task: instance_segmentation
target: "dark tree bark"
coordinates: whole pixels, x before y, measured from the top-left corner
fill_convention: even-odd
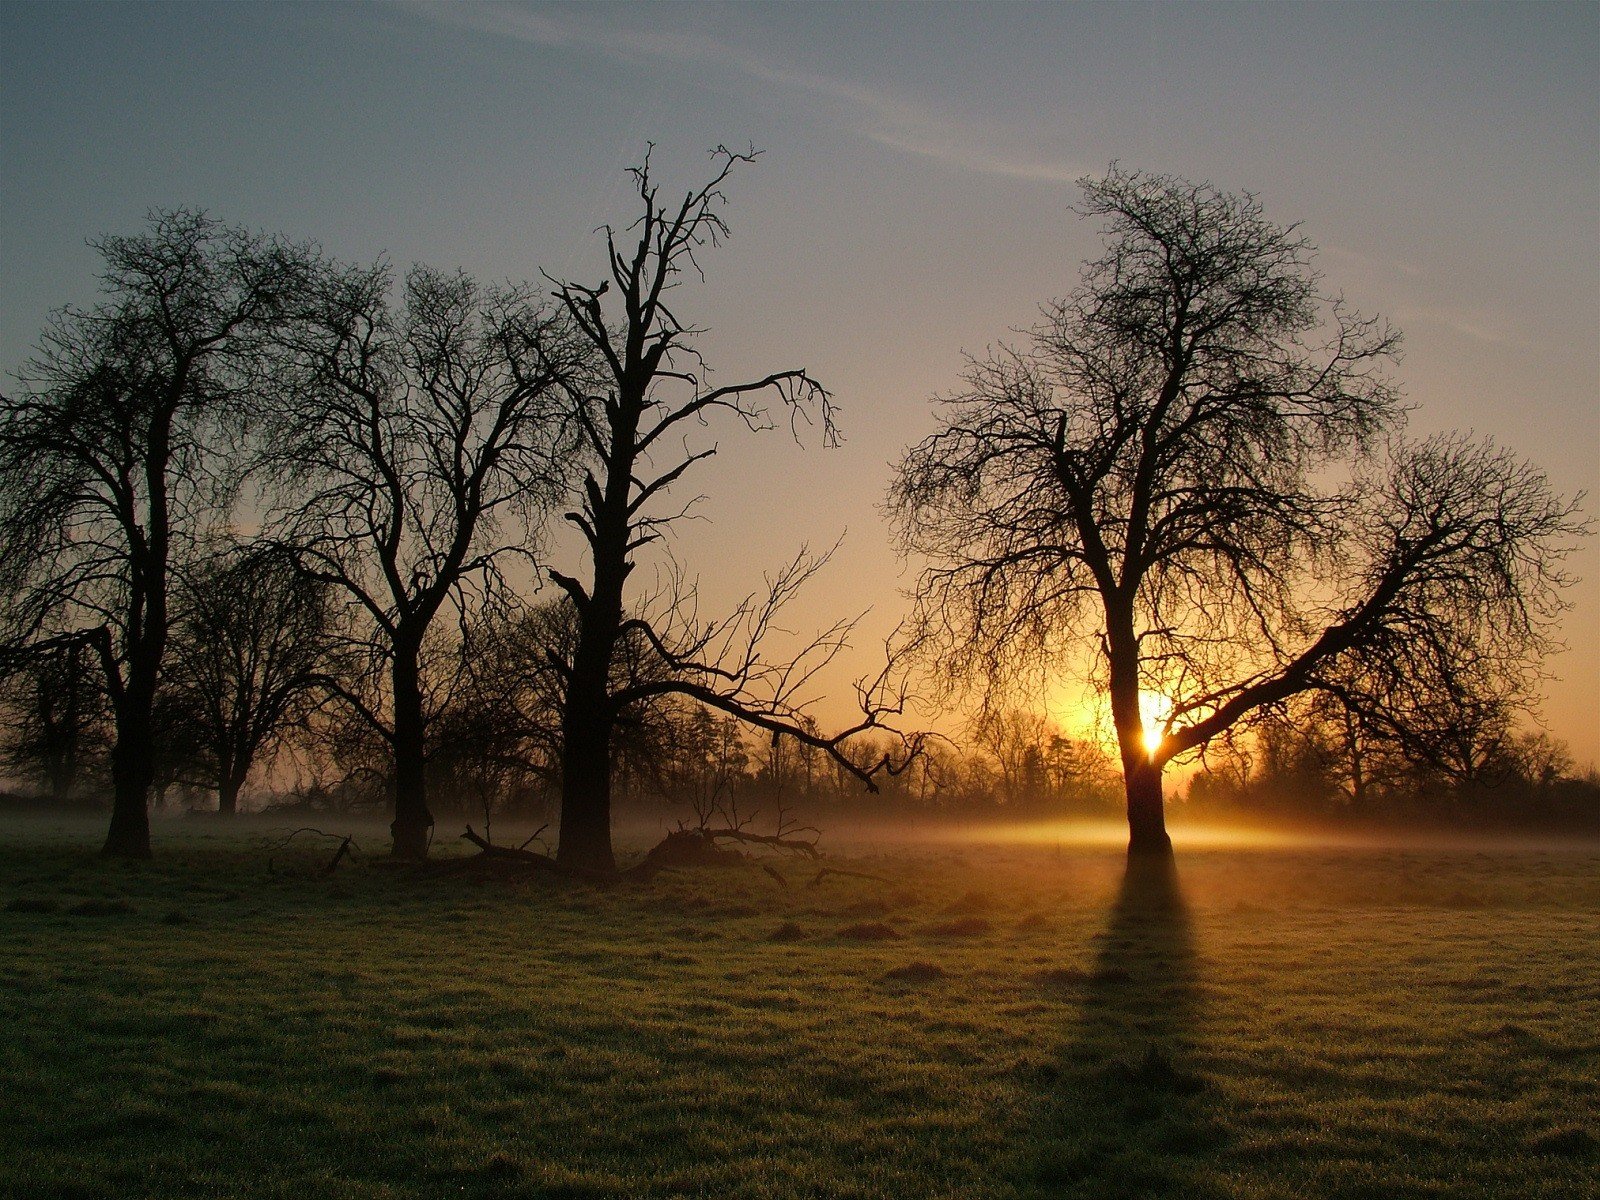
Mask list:
[[[238,775],[230,769],[218,780],[218,811],[220,815],[232,817],[238,813],[238,799],[244,783],[244,777]]]
[[[615,870],[611,839],[612,738],[617,712],[612,693],[612,675],[622,620],[623,586],[631,569],[626,494],[635,466],[634,434],[625,427],[617,429],[608,463],[608,484],[592,525],[593,585],[579,610],[578,634],[571,661],[562,722],[560,826],[557,857],[563,864],[593,870]]]
[[[152,730],[147,708],[141,713],[138,699],[134,698],[120,706],[116,723],[116,741],[112,750],[113,805],[108,833],[102,849],[106,855],[147,859],[152,857],[149,817],[147,804],[154,773]]]
[[[417,648],[397,639],[393,657],[392,682],[395,807],[391,829],[393,853],[396,857],[417,859],[426,858],[434,822],[426,797],[426,721]]]

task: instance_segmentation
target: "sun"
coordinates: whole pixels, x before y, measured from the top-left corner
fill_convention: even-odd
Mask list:
[[[1172,699],[1158,692],[1140,691],[1140,710],[1143,742],[1147,753],[1153,757],[1159,750],[1163,742],[1166,722],[1170,719],[1174,708]]]

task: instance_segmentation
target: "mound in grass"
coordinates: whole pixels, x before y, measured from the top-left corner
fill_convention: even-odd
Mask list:
[[[1089,973],[1077,967],[1062,967],[1043,970],[1033,976],[1034,983],[1047,988],[1063,988],[1079,986],[1089,981],[1091,977]]]
[[[780,924],[768,937],[769,941],[780,943],[795,942],[805,939],[807,935],[802,927],[793,921]]]
[[[83,901],[70,907],[67,911],[73,916],[106,916],[130,914],[135,911],[133,905],[122,899],[93,899]]]
[[[941,937],[969,937],[982,936],[991,932],[992,926],[988,919],[980,916],[969,916],[934,924],[925,927],[925,932],[931,935]]]
[[[1600,1143],[1587,1129],[1581,1126],[1570,1126],[1549,1131],[1530,1138],[1525,1143],[1533,1153],[1566,1157],[1585,1157],[1593,1155]]]
[[[969,916],[991,911],[995,905],[994,897],[986,892],[978,890],[970,890],[946,907],[945,912],[952,916]]]
[[[56,900],[45,897],[16,897],[9,901],[5,907],[6,912],[37,914],[56,912],[59,906]]]
[[[944,978],[947,973],[939,964],[919,960],[888,970],[883,977],[885,981],[912,983],[928,983]]]
[[[836,936],[843,939],[858,941],[876,941],[899,940],[903,935],[888,925],[881,922],[865,922],[846,926],[839,929]]]
[[[1107,1071],[1110,1076],[1144,1092],[1163,1092],[1179,1095],[1193,1095],[1204,1089],[1204,1081],[1200,1076],[1176,1067],[1170,1054],[1159,1046],[1152,1045],[1147,1048],[1143,1056],[1138,1059],[1113,1064]]]

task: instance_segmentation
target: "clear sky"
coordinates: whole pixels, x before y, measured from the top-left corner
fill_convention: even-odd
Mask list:
[[[877,510],[893,457],[932,426],[928,397],[956,385],[963,350],[981,351],[1070,287],[1096,240],[1069,212],[1076,178],[1113,162],[1257,192],[1273,219],[1303,222],[1330,284],[1406,332],[1402,381],[1419,431],[1459,427],[1490,434],[1546,467],[1558,489],[1600,491],[1600,5],[739,5],[2,4],[0,19],[0,371],[20,366],[50,307],[94,298],[90,235],[138,230],[149,207],[199,205],[228,220],[320,241],[334,255],[464,267],[486,278],[533,278],[539,269],[599,281],[594,226],[633,218],[623,170],[651,139],[670,182],[699,182],[709,146],[753,143],[767,154],[730,184],[732,242],[706,259],[710,286],[683,298],[719,379],[806,365],[838,394],[848,444],[836,452],[727,435],[703,513],[679,549],[713,598],[737,594],[807,541],[849,537],[814,598],[816,622],[872,605],[869,633],[891,624],[904,583]],[[1582,577],[1546,711],[1584,763],[1600,758],[1600,547],[1591,544],[1570,562]]]

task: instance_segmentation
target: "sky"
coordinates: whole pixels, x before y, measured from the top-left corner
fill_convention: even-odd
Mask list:
[[[1559,491],[1600,493],[1600,5],[620,5],[0,3],[0,372],[20,367],[52,307],[94,299],[96,261],[88,237],[138,230],[150,208],[199,206],[228,221],[317,241],[338,258],[461,267],[488,280],[603,276],[596,226],[634,218],[625,171],[651,141],[669,192],[703,181],[711,146],[756,146],[765,153],[728,185],[731,241],[704,258],[707,282],[681,295],[718,383],[803,365],[835,392],[847,441],[840,449],[725,431],[698,520],[675,546],[712,609],[757,586],[801,546],[844,542],[793,626],[806,629],[863,609],[861,670],[899,613],[913,573],[894,556],[880,507],[893,459],[934,426],[930,399],[957,387],[963,360],[1035,321],[1040,304],[1069,292],[1098,238],[1071,213],[1077,178],[1120,164],[1257,193],[1272,220],[1302,223],[1329,286],[1405,332],[1405,357],[1396,370],[1418,433],[1460,428],[1491,436],[1542,466]],[[1570,743],[1581,766],[1600,759],[1600,550],[1594,538],[1567,563],[1579,577],[1544,712],[1550,732]]]

